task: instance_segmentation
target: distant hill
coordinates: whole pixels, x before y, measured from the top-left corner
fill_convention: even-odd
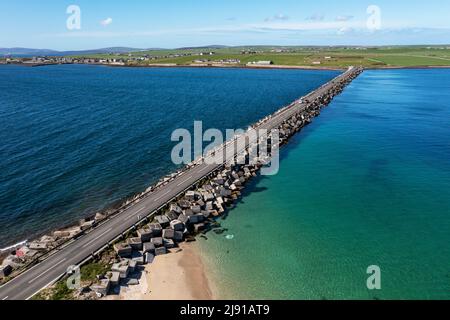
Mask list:
[[[159,50],[157,49],[143,49],[124,47],[114,47],[86,50],[60,51],[53,50],[49,49],[40,49],[22,48],[18,47],[16,48],[0,48],[0,56],[56,56],[73,55],[94,54],[115,53],[119,53],[134,52],[148,50]]]
[[[5,55],[10,55],[14,56],[19,55],[17,56],[28,55],[53,55],[57,53],[58,53],[58,51],[47,49],[36,49],[24,48],[16,47],[14,48],[0,48],[0,55],[7,56]]]
[[[177,48],[177,50],[185,50],[202,49],[224,49],[229,47],[230,46],[222,45],[210,45],[208,46],[191,47],[187,47]]]

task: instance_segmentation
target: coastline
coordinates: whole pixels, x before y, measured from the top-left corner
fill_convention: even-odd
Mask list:
[[[122,286],[119,295],[107,296],[105,300],[213,300],[217,299],[216,289],[206,268],[197,244],[192,242],[181,244],[179,248],[173,249],[172,253],[167,255],[157,256],[152,263],[147,265],[144,270],[140,273],[139,281],[139,285],[133,286]]]
[[[89,63],[75,63],[77,65],[88,65],[109,67],[122,68],[201,68],[243,69],[267,69],[271,70],[275,69],[284,70],[301,70],[324,71],[343,71],[348,67],[330,66],[311,66],[289,65],[254,65],[250,66],[246,65],[209,64],[211,65],[203,64],[185,64],[163,63],[158,63],[143,65],[125,65],[111,64]],[[400,66],[393,66],[386,65],[382,66],[371,66],[363,68],[366,70],[372,70],[415,69],[450,69],[450,65],[432,66],[434,65]],[[42,67],[54,65],[72,65],[73,63],[55,63],[43,64],[29,65],[21,63],[10,63],[5,65],[13,65],[31,67]]]

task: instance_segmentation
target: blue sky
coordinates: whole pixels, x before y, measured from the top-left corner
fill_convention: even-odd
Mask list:
[[[379,45],[412,44],[450,44],[450,2],[441,0],[413,1],[399,0],[394,1],[380,0],[365,1],[361,0],[335,1],[327,0],[185,0],[131,0],[127,1],[99,0],[72,0],[6,1],[0,0],[0,47],[26,47],[65,50],[88,49],[115,46],[125,46],[141,48],[163,47],[168,48],[214,44],[237,45],[275,44],[282,45]],[[77,5],[81,10],[81,25],[79,30],[68,30],[65,24],[70,15],[65,11],[69,5]],[[381,16],[379,30],[369,30],[366,23],[369,16],[367,9],[370,4],[380,7]]]

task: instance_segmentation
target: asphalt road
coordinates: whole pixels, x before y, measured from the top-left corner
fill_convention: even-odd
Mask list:
[[[166,185],[151,193],[136,204],[132,206],[103,223],[88,233],[75,240],[54,253],[46,259],[0,287],[0,300],[21,300],[28,299],[44,288],[48,286],[65,274],[68,267],[79,264],[108,243],[139,222],[138,220],[150,215],[200,180],[217,169],[220,165],[203,162],[180,175]],[[270,129],[275,128],[295,113],[305,108],[306,103],[298,103],[281,111],[268,120],[257,127],[259,129]],[[339,78],[343,77],[353,70],[349,70],[306,96],[310,101],[320,96],[331,88]],[[243,146],[237,153],[242,152],[247,146]],[[232,157],[225,160],[229,161]]]

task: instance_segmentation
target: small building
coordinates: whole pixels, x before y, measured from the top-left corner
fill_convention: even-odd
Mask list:
[[[272,65],[273,63],[273,61],[268,61],[270,60],[264,61],[266,60],[262,60],[260,61],[256,61],[248,63],[248,65],[252,65],[265,66]]]

